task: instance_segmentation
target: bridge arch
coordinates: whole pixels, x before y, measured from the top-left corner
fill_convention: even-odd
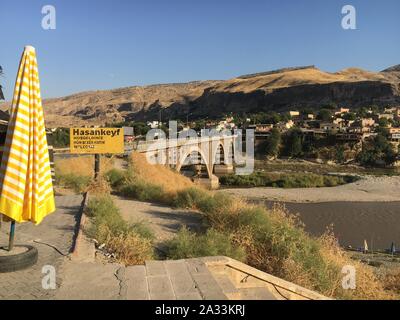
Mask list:
[[[234,153],[234,144],[231,140],[227,143],[224,142],[226,141],[219,141],[213,153],[213,164],[211,165],[218,164],[231,164],[233,163]],[[218,163],[217,159],[219,158],[219,160],[223,159],[223,162]]]
[[[194,153],[195,153],[199,154],[201,158],[201,162],[206,165],[207,173],[209,179],[212,175],[212,166],[214,165],[208,163],[208,160],[204,153],[199,146],[195,145],[194,145],[189,148],[183,150],[182,154],[179,155],[179,160],[176,167],[176,172],[180,172],[183,165],[187,158],[189,157]]]

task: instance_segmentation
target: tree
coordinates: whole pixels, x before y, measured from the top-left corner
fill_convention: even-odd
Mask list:
[[[53,140],[53,145],[54,147],[63,148],[68,147],[70,142],[70,133],[69,128],[58,128],[53,132],[52,136]]]
[[[335,150],[335,156],[337,163],[339,163],[341,164],[345,162],[345,149],[343,145],[339,145]]]
[[[363,107],[359,109],[357,113],[357,116],[360,118],[367,118],[369,116],[368,109],[364,107]]]
[[[331,111],[326,109],[323,109],[319,111],[317,115],[317,119],[320,120],[327,122],[328,121],[332,119],[332,113]]]
[[[347,113],[343,115],[343,119],[347,120],[348,121],[355,121],[357,119],[357,115],[355,113],[351,112],[350,112],[348,113]]]
[[[299,157],[302,155],[302,151],[303,147],[302,142],[301,131],[298,129],[294,129],[290,131],[289,130],[288,135],[286,141],[286,152],[288,156],[293,157]]]
[[[383,163],[386,165],[392,165],[396,160],[396,154],[391,144],[388,140],[386,136],[380,133],[373,139],[372,143],[366,144],[361,152],[356,159],[363,165],[368,166],[374,166]]]
[[[277,157],[279,154],[279,150],[281,142],[281,135],[280,131],[276,128],[272,128],[271,133],[267,140],[266,145],[266,149],[265,151],[268,156],[270,156]]]

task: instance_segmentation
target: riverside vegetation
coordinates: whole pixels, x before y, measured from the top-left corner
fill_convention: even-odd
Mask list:
[[[313,238],[305,232],[302,225],[282,207],[277,206],[270,210],[247,202],[221,192],[212,192],[195,185],[188,179],[162,166],[153,166],[148,164],[144,156],[133,153],[127,170],[110,169],[103,174],[115,193],[145,201],[157,202],[177,208],[189,208],[198,211],[204,218],[205,232],[196,233],[184,228],[177,234],[176,238],[167,243],[167,258],[175,259],[214,255],[226,255],[242,261],[261,270],[316,291],[330,297],[345,299],[398,299],[399,289],[395,283],[396,275],[386,278],[380,278],[374,273],[373,268],[357,261],[352,260],[348,254],[340,248],[334,236],[328,232],[320,238]],[[151,232],[141,223],[129,224],[123,220],[109,195],[95,195],[88,205],[88,213],[92,221],[92,226],[88,231],[90,235],[106,245],[107,250],[116,254],[118,260],[127,264],[136,264],[155,256],[151,245],[152,241]],[[344,265],[353,265],[357,271],[357,290],[344,290],[341,285],[342,269]]]
[[[357,181],[359,178],[355,176],[347,175],[340,176],[336,175],[325,175],[310,173],[270,173],[258,171],[246,176],[242,176],[231,174],[220,177],[220,183],[225,186],[252,187],[269,187],[292,188],[328,187],[336,186]]]

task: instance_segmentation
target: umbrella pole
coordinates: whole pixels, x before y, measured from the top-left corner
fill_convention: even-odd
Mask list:
[[[8,251],[12,251],[12,250],[14,246],[14,242],[15,228],[15,223],[14,219],[11,223],[10,230],[9,238],[9,242]]]

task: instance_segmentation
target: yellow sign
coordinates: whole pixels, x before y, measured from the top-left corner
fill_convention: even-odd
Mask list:
[[[70,152],[73,153],[98,154],[111,153],[124,153],[124,143],[123,128],[70,128]]]

